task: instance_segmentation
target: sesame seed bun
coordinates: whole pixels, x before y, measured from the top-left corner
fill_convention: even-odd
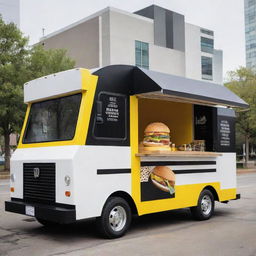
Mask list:
[[[157,132],[170,133],[170,129],[163,123],[159,122],[156,122],[149,124],[146,128],[144,132],[144,133]]]

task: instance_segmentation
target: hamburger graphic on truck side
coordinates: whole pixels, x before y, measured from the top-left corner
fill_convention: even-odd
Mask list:
[[[175,187],[175,175],[174,173],[169,167],[165,166],[156,166],[152,171],[150,176],[151,178],[152,183],[158,188],[163,191],[166,192],[170,193],[170,195],[173,195],[175,192],[174,185]]]

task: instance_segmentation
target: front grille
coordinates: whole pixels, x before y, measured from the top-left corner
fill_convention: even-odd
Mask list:
[[[24,188],[24,199],[26,202],[45,203],[49,204],[51,203],[55,203],[55,163],[24,163],[23,166]],[[35,177],[35,168],[39,168],[39,177]]]

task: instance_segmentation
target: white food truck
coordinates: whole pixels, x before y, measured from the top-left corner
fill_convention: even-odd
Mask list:
[[[11,159],[11,199],[5,202],[6,211],[33,216],[43,225],[65,224],[88,218],[96,217],[98,225],[105,237],[114,238],[122,236],[128,230],[133,214],[141,215],[181,208],[190,207],[193,216],[200,220],[207,220],[214,214],[214,201],[225,202],[238,198],[236,179],[235,129],[235,116],[233,107],[249,107],[246,103],[224,86],[151,71],[128,65],[112,65],[92,71],[85,69],[74,69],[40,78],[26,83],[24,87],[24,101],[28,106],[18,146]],[[144,138],[144,131],[148,124],[155,122],[163,123],[170,129],[170,139],[173,146],[168,150],[145,150],[141,143]],[[204,149],[185,147],[196,140],[204,141]],[[172,178],[160,177],[163,170],[172,172]],[[160,186],[155,186],[156,182],[169,185],[170,191]],[[156,140],[162,140],[158,133]]]

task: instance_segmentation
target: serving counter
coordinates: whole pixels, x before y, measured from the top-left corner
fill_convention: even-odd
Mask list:
[[[199,158],[207,157],[205,158],[213,157],[217,157],[223,155],[220,153],[210,152],[192,151],[143,151],[143,150],[136,154],[137,157],[189,157],[187,158],[194,157],[201,157]]]

